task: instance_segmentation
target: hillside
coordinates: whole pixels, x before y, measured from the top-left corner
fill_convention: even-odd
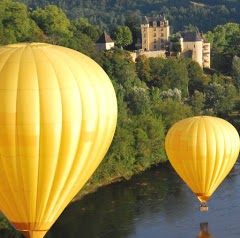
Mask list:
[[[190,3],[196,5],[196,6],[205,7],[206,5],[205,4],[196,2],[190,1]]]
[[[68,18],[73,19],[81,17],[88,19],[89,22],[94,25],[99,25],[101,29],[110,30],[117,25],[124,25],[126,21],[130,21],[137,25],[140,23],[142,16],[154,16],[164,14],[169,19],[173,32],[184,30],[185,27],[194,26],[199,28],[199,30],[205,32],[212,29],[218,25],[224,24],[230,22],[240,23],[240,16],[238,13],[240,9],[240,3],[236,0],[197,0],[193,1],[185,0],[178,1],[174,0],[122,0],[120,1],[112,0],[47,0],[39,2],[35,0],[18,0],[23,3],[34,9],[37,7],[44,7],[48,4],[54,4],[61,8],[67,14]]]

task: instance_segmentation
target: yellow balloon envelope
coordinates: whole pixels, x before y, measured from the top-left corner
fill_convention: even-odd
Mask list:
[[[109,148],[116,128],[117,112],[117,105],[115,92],[109,78],[100,66],[88,57],[76,51],[63,47],[40,43],[26,44],[22,43],[0,47],[0,208],[16,229],[22,231],[26,237],[37,238],[42,238],[56,220],[67,205],[95,171]]]
[[[220,118],[207,116],[201,116],[197,117],[193,117],[181,120],[171,127],[166,136],[165,145],[166,152],[170,162],[175,170],[196,195],[200,201],[204,203],[208,201],[213,193],[228,174],[234,165],[238,157],[240,148],[239,141],[239,135],[236,129],[228,122]]]

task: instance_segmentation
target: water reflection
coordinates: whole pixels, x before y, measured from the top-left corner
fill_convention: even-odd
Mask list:
[[[200,223],[200,231],[197,237],[198,238],[213,238],[215,237],[211,235],[208,230],[208,223]]]

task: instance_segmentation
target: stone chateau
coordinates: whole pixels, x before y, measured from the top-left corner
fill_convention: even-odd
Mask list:
[[[143,21],[141,25],[141,36],[139,40],[135,46],[139,49],[131,54],[134,60],[140,55],[144,54],[148,57],[159,57],[157,56],[166,57],[189,57],[196,61],[203,68],[210,68],[210,43],[206,41],[202,34],[198,32],[183,32],[179,40],[180,50],[176,55],[176,52],[172,52],[172,44],[170,41],[170,30],[169,21],[163,16],[158,17],[144,17]],[[107,50],[114,46],[113,39],[112,41],[105,31],[102,36],[98,40],[96,43],[97,50]]]

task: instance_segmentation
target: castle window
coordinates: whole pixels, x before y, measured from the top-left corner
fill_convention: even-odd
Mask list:
[[[154,49],[156,49],[156,45],[154,45]]]
[[[154,39],[154,43],[156,43],[156,39]]]
[[[146,36],[146,34],[144,34],[144,39]]]
[[[165,40],[161,39],[161,43],[164,43],[164,41]]]
[[[161,31],[163,31],[163,28],[161,26]]]
[[[161,33],[161,37],[164,37],[164,33]]]
[[[156,27],[155,26],[153,30],[156,31]]]
[[[154,37],[156,37],[156,33],[154,33]]]

